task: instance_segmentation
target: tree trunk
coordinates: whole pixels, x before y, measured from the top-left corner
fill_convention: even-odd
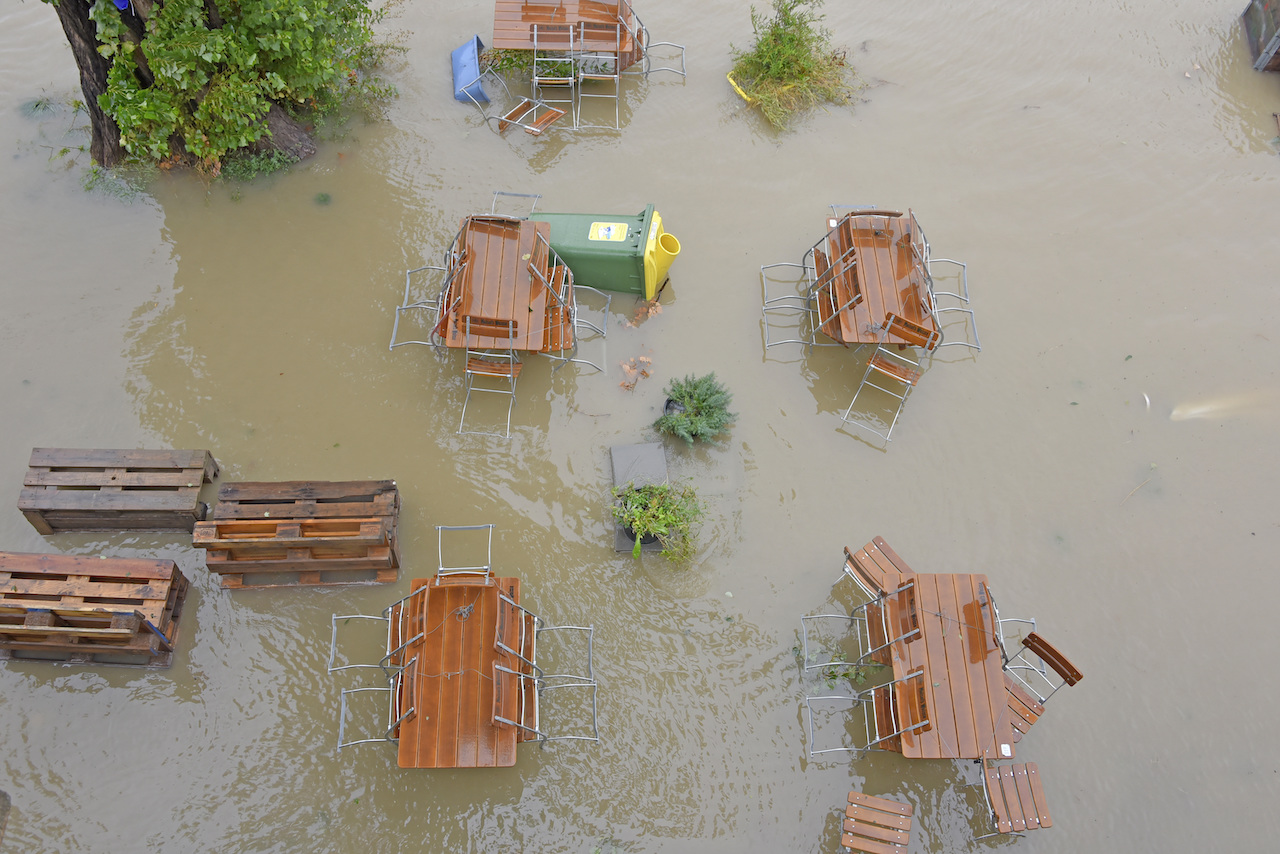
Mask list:
[[[93,160],[105,167],[111,167],[123,159],[125,153],[121,145],[118,127],[100,108],[97,98],[106,91],[109,62],[97,53],[96,25],[89,19],[89,3],[85,0],[59,0],[55,7],[79,69],[83,95],[91,123],[90,154]]]
[[[265,119],[269,133],[250,145],[249,150],[263,152],[270,150],[279,150],[299,161],[316,154],[316,145],[306,130],[287,114],[276,104],[272,103]]]

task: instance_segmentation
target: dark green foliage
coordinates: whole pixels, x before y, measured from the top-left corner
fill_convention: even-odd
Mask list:
[[[681,379],[673,379],[666,388],[667,397],[685,407],[683,412],[666,413],[654,422],[654,426],[658,431],[679,437],[691,445],[697,440],[709,440],[726,430],[737,416],[728,410],[733,395],[716,379],[714,372],[700,377],[689,375]]]
[[[663,547],[661,554],[672,561],[687,559],[692,553],[694,539],[692,525],[702,514],[703,508],[692,485],[677,487],[668,483],[637,486],[630,483],[615,488],[612,493],[617,500],[612,509],[615,521],[627,528],[636,536],[632,557],[640,557],[643,538],[656,536]]]
[[[276,150],[254,153],[244,152],[231,154],[223,161],[221,173],[222,177],[240,181],[252,181],[257,177],[285,170],[295,163],[296,159],[284,152]]]
[[[348,95],[388,95],[390,90],[363,74],[383,54],[370,48],[373,41],[372,23],[379,17],[366,0],[235,0],[216,4],[222,25],[212,26],[205,0],[166,0],[151,7],[140,45],[110,0],[96,0],[89,14],[96,25],[100,54],[112,62],[100,106],[118,124],[122,146],[136,159],[161,162],[176,154],[174,141],[205,168],[216,173],[227,153],[249,146],[268,132],[264,119],[273,102],[295,111],[312,109]]]
[[[823,0],[772,0],[773,18],[768,18],[752,7],[751,15],[756,41],[751,50],[742,52],[734,47],[732,77],[751,103],[759,105],[767,120],[777,127],[785,127],[794,113],[825,101],[840,104],[847,103],[855,90],[848,79],[851,73],[843,52],[831,47],[829,32],[817,26],[822,17],[815,12]]]

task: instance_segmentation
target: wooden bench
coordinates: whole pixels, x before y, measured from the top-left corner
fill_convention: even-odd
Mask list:
[[[25,658],[82,663],[132,664],[161,667],[170,665],[189,584],[172,560],[108,559],[83,556],[0,552],[0,659]]]
[[[983,783],[991,813],[994,832],[985,836],[1023,832],[1053,826],[1037,765],[1033,763],[1004,765],[991,765],[983,760]]]
[[[206,550],[206,566],[220,575],[223,588],[394,582],[399,574],[398,527],[399,493],[394,480],[329,482],[225,483],[220,488],[212,519],[198,523],[193,532],[193,546]]]
[[[905,854],[909,845],[912,826],[913,808],[909,805],[852,791],[848,794],[848,801],[842,826],[841,844],[848,851],[864,854]]]
[[[219,468],[209,452],[202,450],[137,450],[34,448],[17,507],[41,534],[69,531],[191,531],[196,522],[205,518],[207,507],[198,500],[201,486],[216,476]]]

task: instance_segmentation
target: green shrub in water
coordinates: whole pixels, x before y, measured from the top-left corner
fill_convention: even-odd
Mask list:
[[[678,404],[677,411],[665,412],[653,425],[658,431],[679,437],[691,445],[697,440],[710,440],[728,428],[737,415],[728,410],[733,396],[716,378],[713,372],[700,377],[690,375],[680,379],[673,379],[666,388],[667,397]]]
[[[751,15],[756,41],[751,50],[745,52],[732,47],[733,66],[732,77],[751,103],[758,105],[769,122],[779,128],[785,127],[795,113],[823,102],[846,104],[856,90],[850,79],[852,72],[843,53],[831,47],[829,32],[817,26],[822,17],[815,12],[823,0],[772,0],[773,17],[769,18],[752,7]]]

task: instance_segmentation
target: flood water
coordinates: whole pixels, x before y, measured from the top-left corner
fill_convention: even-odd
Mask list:
[[[1268,850],[1278,829],[1280,733],[1276,732],[1277,460],[1280,241],[1276,239],[1278,76],[1252,72],[1236,3],[828,2],[826,22],[868,85],[856,107],[819,110],[780,135],[743,107],[726,82],[730,46],[751,43],[747,3],[647,0],[638,10],[655,38],[688,45],[688,81],[657,76],[624,89],[622,130],[496,135],[450,93],[448,50],[492,25],[488,4],[409,3],[388,26],[408,30],[405,58],[389,70],[401,94],[382,122],[351,121],[293,172],[245,187],[162,173],[136,195],[84,189],[83,120],[66,103],[81,96],[74,64],[51,7],[31,1],[0,10],[0,221],[4,242],[0,289],[0,477],[15,502],[32,446],[210,448],[229,480],[395,478],[401,490],[401,581],[389,586],[224,592],[184,536],[38,535],[13,507],[0,515],[0,549],[173,558],[192,582],[179,651],[168,671],[10,662],[0,667],[0,785],[14,800],[4,851],[244,851],[835,852],[847,790],[904,798],[917,808],[912,851],[988,850],[974,766],[894,756],[810,760],[801,698],[826,687],[797,667],[800,616],[861,601],[838,576],[843,550],[882,534],[916,570],[986,572],[1007,615],[1030,616],[1086,677],[1057,695],[1017,755],[1040,766],[1055,825],[1013,843],[1022,852]],[[337,750],[339,691],[360,677],[326,672],[331,613],[376,613],[435,569],[436,525],[496,523],[495,568],[523,580],[525,602],[552,621],[594,624],[601,742],[522,745],[513,769],[405,772],[385,744]],[[488,209],[493,189],[542,194],[539,210],[633,214],[652,201],[683,246],[659,315],[632,327],[632,300],[614,298],[603,375],[531,359],[519,383],[511,441],[454,434],[463,391],[459,356],[387,346],[406,268],[437,262],[463,215]],[[983,351],[943,350],[906,406],[891,445],[838,426],[862,368],[851,350],[763,351],[759,265],[796,260],[821,234],[828,203],[913,208],[938,254],[966,261]],[[610,445],[649,441],[667,379],[712,370],[732,389],[739,421],[717,447],[666,446],[671,476],[694,481],[709,505],[697,556],[686,570],[614,553],[607,504]],[[621,361],[651,358],[653,375],[626,391]],[[351,656],[377,659],[377,639],[356,636]]]

